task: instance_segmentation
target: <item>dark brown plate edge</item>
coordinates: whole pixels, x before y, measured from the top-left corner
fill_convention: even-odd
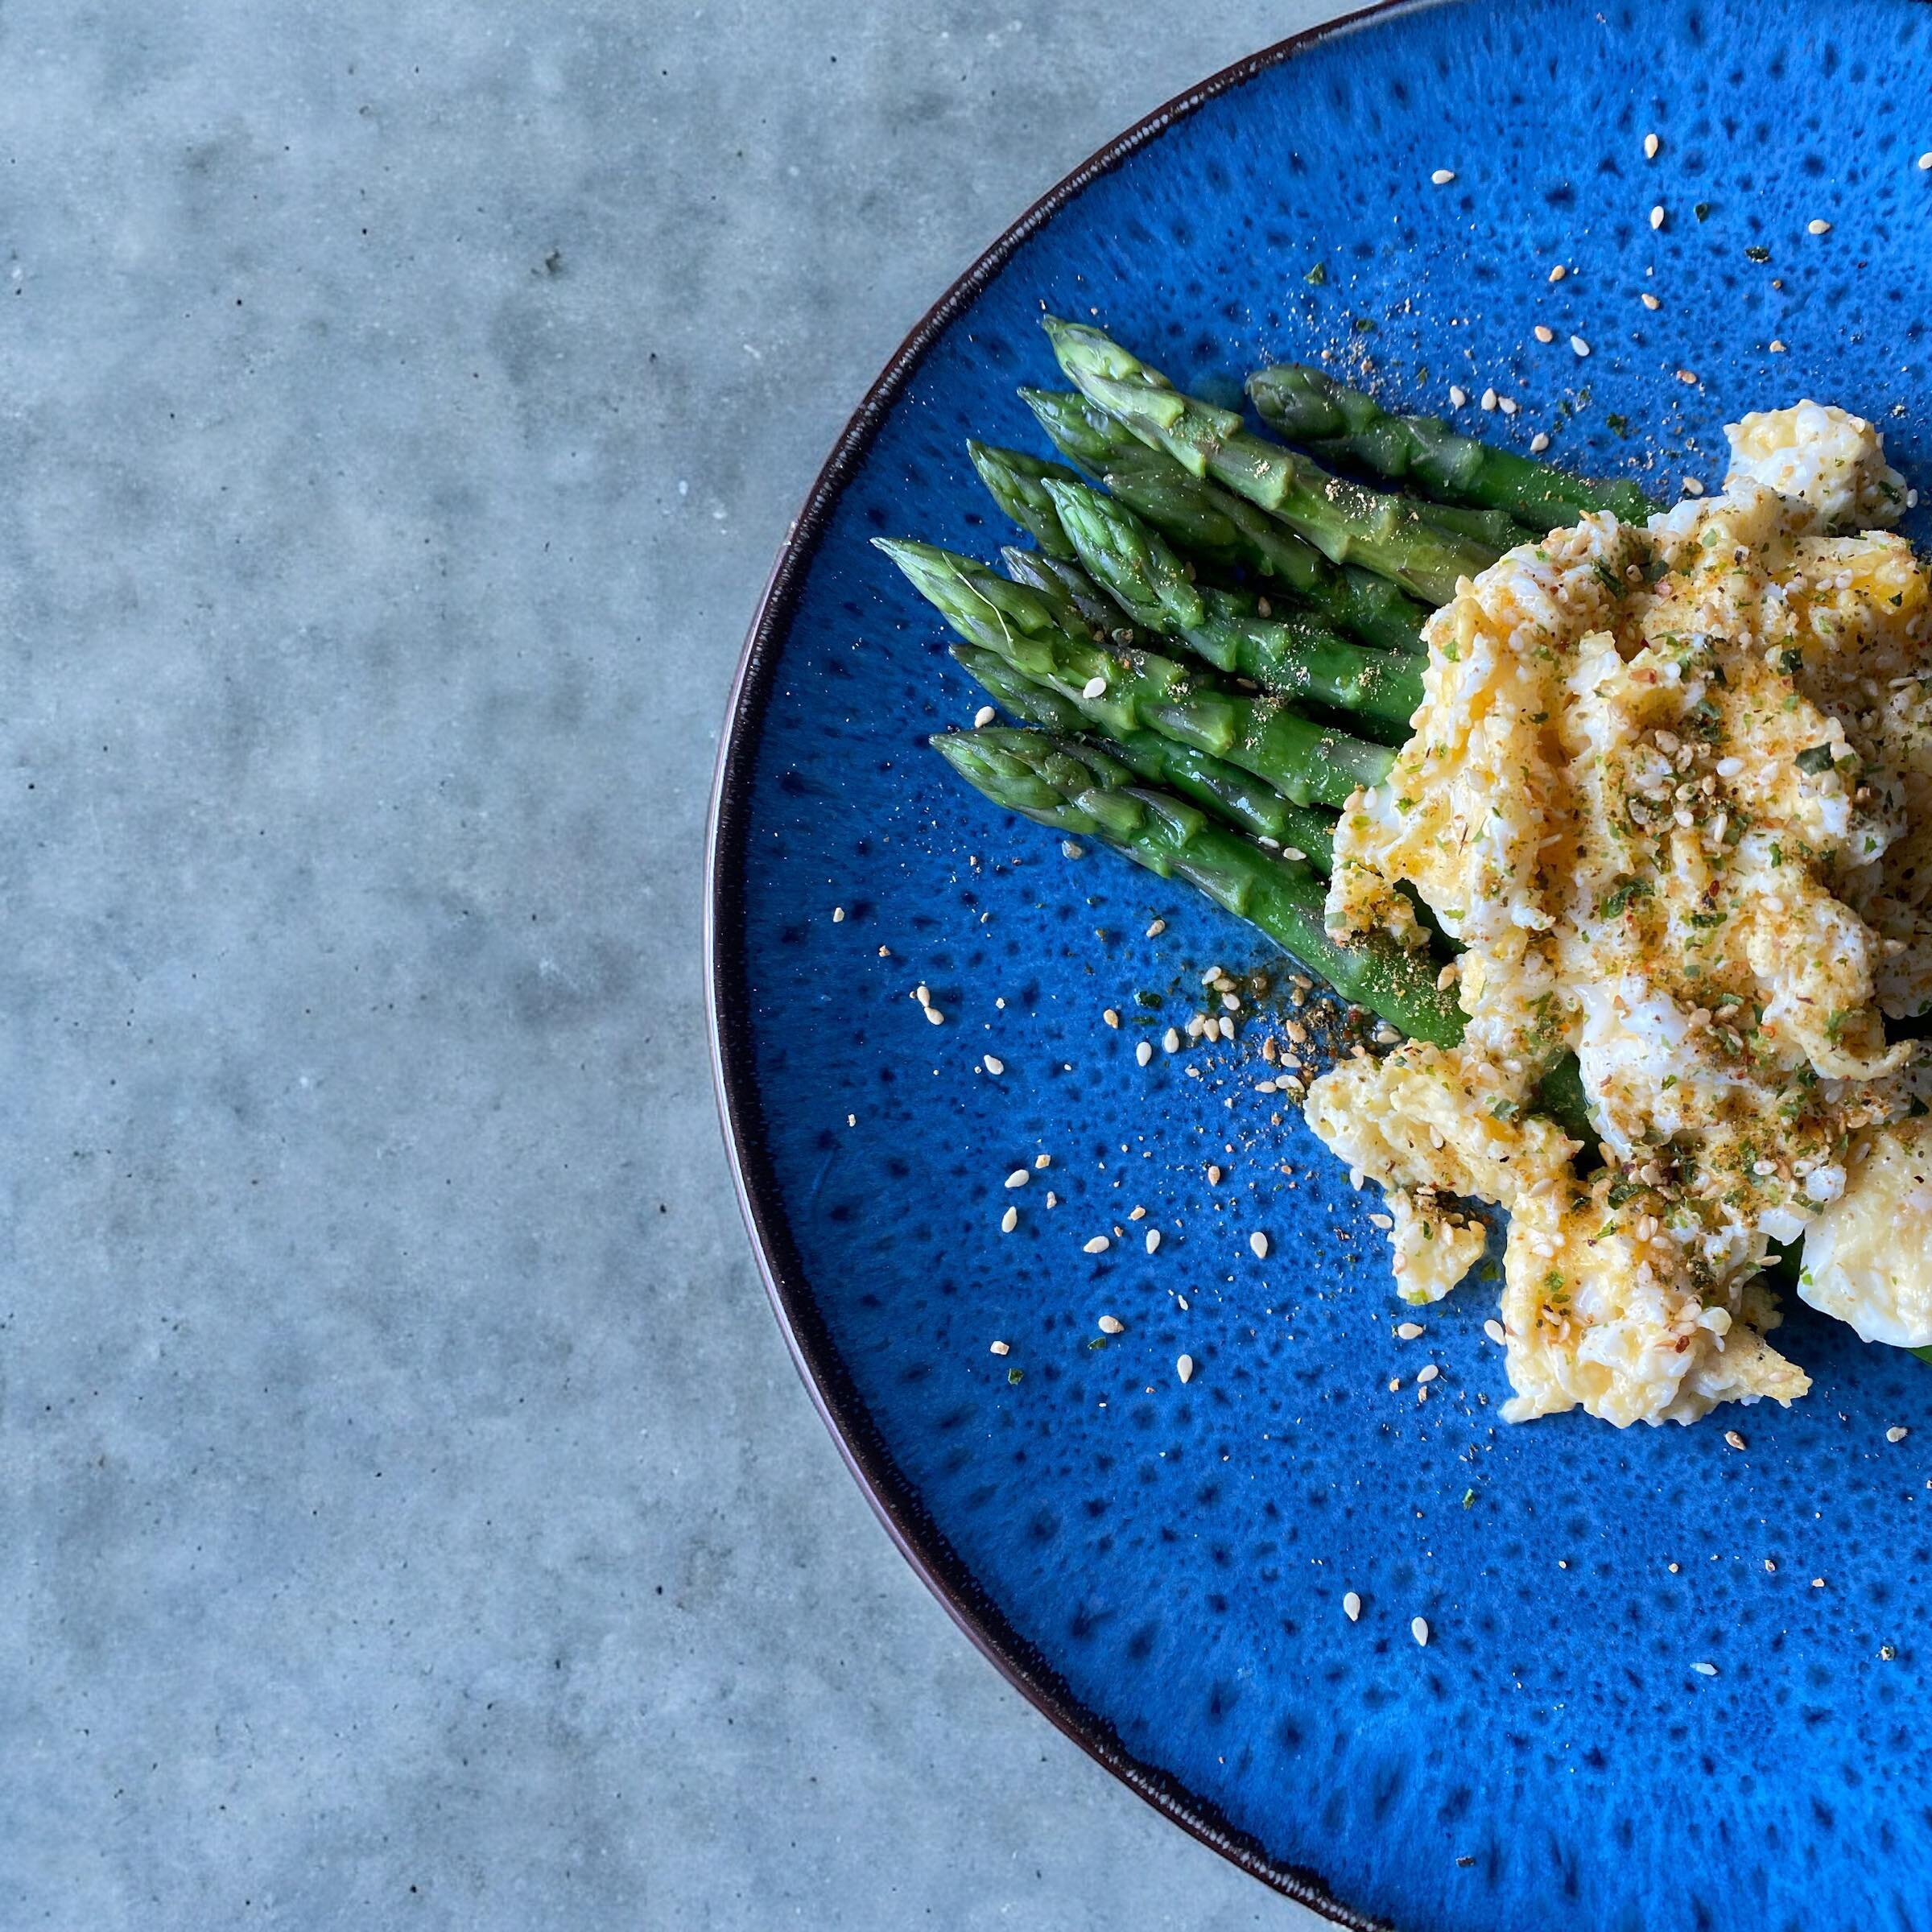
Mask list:
[[[706,1008],[713,1082],[733,1183],[764,1286],[799,1376],[852,1476],[902,1555],[962,1631],[1012,1687],[1096,1761],[1165,1815],[1251,1875],[1352,1932],[1390,1932],[1387,1922],[1366,1918],[1337,1898],[1319,1872],[1277,1862],[1209,1802],[1127,1751],[1113,1727],[1081,1703],[979,1586],[894,1463],[819,1317],[793,1241],[767,1154],[751,1056],[741,923],[747,801],[778,646],[791,625],[802,586],[839,498],[925,355],[1018,250],[1090,184],[1205,104],[1314,46],[1388,18],[1431,10],[1444,0],[1376,0],[1376,3],[1285,39],[1232,64],[1159,107],[1092,155],[1033,204],[988,248],[915,325],[864,397],[815,478],[781,547],[753,616],[734,677],[714,774],[708,824],[704,905]]]

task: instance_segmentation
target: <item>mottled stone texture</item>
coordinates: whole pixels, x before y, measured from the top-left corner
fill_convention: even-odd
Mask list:
[[[785,525],[849,408],[910,323],[987,239],[1107,135],[1194,78],[1326,11],[1319,0],[1221,6],[663,5],[23,3],[0,13],[7,287],[0,295],[0,580],[5,589],[4,1113],[0,1115],[0,1923],[23,1926],[906,1927],[1226,1928],[1304,1922],[1118,1789],[996,1682],[877,1531],[796,1382],[754,1275],[721,1158],[702,1038],[700,859],[708,779],[737,644]]]

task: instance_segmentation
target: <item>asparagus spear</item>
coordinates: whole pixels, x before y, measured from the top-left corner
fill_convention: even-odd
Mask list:
[[[1036,730],[989,729],[935,735],[930,742],[964,778],[996,802],[1058,831],[1103,842],[1163,877],[1180,877],[1199,887],[1224,909],[1255,924],[1350,1001],[1370,1009],[1413,1037],[1449,1046],[1461,1038],[1464,1017],[1452,996],[1438,988],[1431,961],[1378,937],[1343,946],[1329,938],[1323,925],[1323,884],[1308,864],[1267,852],[1179,798],[1140,786],[1129,767],[1096,747],[1072,745]]]
[[[1393,763],[1393,751],[1315,724],[1272,696],[1251,697],[1230,691],[1169,658],[1142,650],[1106,651],[1063,630],[1051,603],[1035,590],[1011,582],[968,559],[922,543],[874,539],[966,641],[995,652],[1025,675],[1080,705],[1083,715],[1109,734],[1147,729],[1226,759],[1269,783],[1297,803],[1341,806],[1356,786],[1378,783]]]
[[[1079,394],[1022,388],[1020,393],[1056,446],[1187,555],[1217,565],[1241,567],[1282,582],[1327,617],[1372,646],[1418,652],[1429,609],[1385,579],[1352,565],[1336,569],[1317,549],[1267,514],[1213,481],[1196,477],[1171,456],[1151,448]]]
[[[1594,481],[1463,436],[1438,419],[1386,412],[1373,398],[1307,365],[1286,365],[1261,369],[1248,380],[1248,393],[1264,420],[1292,442],[1348,460],[1391,480],[1407,479],[1456,502],[1502,510],[1542,530],[1570,524],[1591,512],[1608,510],[1626,522],[1641,522],[1662,507],[1629,480]]]
[[[1076,553],[1065,534],[1043,485],[1051,480],[1075,481],[1074,473],[1063,465],[1037,458],[1020,452],[968,440],[966,448],[977,474],[997,503],[1016,522],[1032,535],[1044,554],[1055,559],[1071,559]]]
[[[1249,433],[1238,415],[1187,397],[1098,330],[1050,316],[1042,319],[1061,367],[1082,392],[1153,447],[1163,449],[1197,476],[1210,476],[1282,519],[1337,564],[1356,561],[1439,606],[1451,600],[1459,580],[1480,573],[1500,554],[1495,547],[1456,537],[1430,524],[1412,503],[1329,475],[1307,459]]]
[[[1287,696],[1306,696],[1393,727],[1404,728],[1423,698],[1420,664],[1412,655],[1369,650],[1309,619],[1262,617],[1252,597],[1196,586],[1180,559],[1157,532],[1123,506],[1083,484],[1051,480],[1042,485],[1086,569],[1140,625],[1181,638],[1210,663]]]
[[[1088,637],[1096,641],[1132,642],[1131,638],[1120,634],[1128,622],[1126,613],[1096,584],[1080,564],[1009,546],[1000,553],[1008,576],[1014,582],[1036,590],[1051,602],[1061,616],[1062,627],[1076,636]]]
[[[1304,855],[1325,875],[1332,869],[1333,819],[1315,808],[1298,805],[1234,765],[1151,732],[1129,732],[1111,740],[1108,747],[1143,781],[1158,788],[1174,791],[1253,836],[1285,848],[1286,856]],[[994,653],[963,643],[952,646],[951,654],[1007,712],[1023,722],[1065,737],[1076,736],[1087,727],[1080,708],[1046,687],[1034,684]]]

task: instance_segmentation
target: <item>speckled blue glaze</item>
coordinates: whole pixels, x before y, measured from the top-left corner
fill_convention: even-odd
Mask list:
[[[1257,363],[1331,351],[1406,405],[1442,407],[1449,383],[1520,396],[1521,415],[1472,419],[1519,447],[1544,427],[1567,463],[1716,482],[1727,418],[1812,394],[1882,419],[1896,461],[1926,477],[1924,330],[1932,289],[1932,13],[1905,0],[1580,7],[1566,0],[1402,10],[1257,68],[1075,192],[927,341],[802,537],[748,678],[724,786],[716,882],[722,1065],[766,1261],[824,1401],[921,1564],[1059,1719],[1278,1881],[1414,1932],[1718,1932],[1932,1926],[1932,1372],[1797,1309],[1780,1339],[1815,1381],[1801,1405],[1731,1410],[1696,1428],[1617,1431],[1579,1415],[1508,1427],[1490,1286],[1468,1284],[1405,1344],[1371,1205],[1257,1082],[1259,1026],[1233,1045],[1136,1065],[1136,1042],[1189,1010],[1203,968],[1273,964],[1253,932],[1104,854],[1078,859],[953,783],[922,741],[977,704],[929,617],[867,539],[912,533],[985,555],[1008,539],[965,460],[967,434],[1044,448],[1013,386],[1055,379],[1038,312],[1096,317],[1187,386],[1229,398]],[[911,994],[923,982],[947,1022],[929,1025]],[[1102,1313],[1126,1330],[1095,1348]]]

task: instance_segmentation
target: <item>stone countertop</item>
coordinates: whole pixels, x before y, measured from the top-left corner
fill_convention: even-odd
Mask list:
[[[0,298],[1,571],[14,630],[6,671],[4,1224],[0,1274],[0,1923],[71,1927],[840,1928],[1217,1929],[1315,1924],[1156,1817],[1022,1704],[958,1635],[877,1528],[798,1384],[759,1288],[727,1179],[706,1067],[699,935],[707,785],[738,644],[787,519],[861,392],[932,298],[1006,222],[1107,136],[1189,82],[1331,10],[1320,0],[1171,6],[618,4],[22,0],[0,18],[7,286]]]

